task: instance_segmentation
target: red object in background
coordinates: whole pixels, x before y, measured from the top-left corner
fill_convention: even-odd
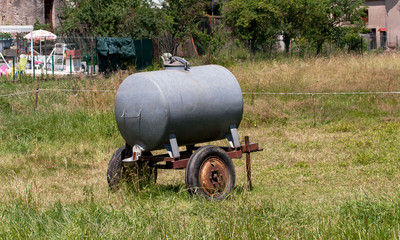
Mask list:
[[[77,58],[81,58],[81,51],[79,50],[67,50],[66,52],[66,56],[68,60],[70,57],[70,55],[72,59]]]
[[[386,28],[381,28],[377,31],[386,32],[389,30]]]

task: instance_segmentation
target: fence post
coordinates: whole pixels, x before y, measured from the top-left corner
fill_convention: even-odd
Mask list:
[[[157,38],[157,54],[158,64],[160,68],[162,67],[161,65],[161,61],[160,54],[161,56],[160,49],[159,38]],[[193,41],[193,38],[192,39]]]
[[[86,71],[87,69],[87,73],[89,76],[89,69],[90,65],[88,63],[88,55],[86,55],[86,69],[87,67]]]
[[[54,56],[52,56],[52,75],[54,79]]]
[[[252,41],[250,38],[250,59],[251,61],[253,56],[252,55]]]
[[[272,55],[272,39],[270,39],[269,44],[269,58],[271,61]]]
[[[70,75],[72,75],[72,55],[70,55]]]
[[[313,110],[314,124],[314,129],[316,126],[316,112],[315,99],[314,94],[311,94],[313,103]]]
[[[95,47],[94,51],[93,66],[93,73],[94,75],[96,71],[95,70],[95,64],[97,64],[97,37],[95,37],[94,42]]]
[[[306,40],[306,47],[305,54],[305,58],[308,58],[309,54],[309,42],[307,38]]]
[[[143,53],[143,39],[141,38],[140,42],[141,40],[141,65],[142,63],[141,67],[144,68],[144,64]]]
[[[13,62],[12,71],[13,81],[15,81],[15,73],[16,75],[15,66],[15,57],[13,57]]]
[[[96,65],[95,60],[95,52],[93,55],[93,69],[92,73],[95,74],[95,63]]]
[[[46,79],[46,81],[48,77],[47,66],[47,58],[45,54],[44,68],[45,67]]]
[[[30,65],[32,65],[33,75],[33,79],[35,79],[35,57],[33,56],[32,60],[32,64]]]
[[[39,91],[40,85],[39,87],[40,82],[40,78],[38,76],[37,81],[37,86],[35,98],[35,111],[37,110],[38,104],[38,97]]]
[[[320,106],[321,118],[321,125],[325,124],[324,123],[324,114],[323,101],[323,97],[321,97],[320,100],[320,104],[321,108]]]
[[[351,52],[352,44],[352,39],[350,37],[350,45],[348,51],[349,54]]]

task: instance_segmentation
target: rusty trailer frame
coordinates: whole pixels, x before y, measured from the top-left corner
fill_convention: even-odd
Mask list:
[[[159,169],[185,169],[193,152],[200,148],[199,146],[188,146],[186,151],[180,151],[180,157],[176,158],[172,158],[167,154],[163,154],[152,156],[140,156],[138,161],[147,162],[155,167]],[[245,144],[244,144],[237,148],[227,147],[219,147],[224,150],[230,158],[234,159],[238,159],[242,158],[245,153],[246,156],[246,165],[247,181],[248,189],[252,190],[251,171],[251,160],[250,153],[264,150],[259,147],[258,143],[250,143],[248,136],[245,136]]]

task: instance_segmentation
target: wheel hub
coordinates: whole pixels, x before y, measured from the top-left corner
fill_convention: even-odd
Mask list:
[[[218,157],[213,156],[206,159],[202,164],[199,170],[199,177],[200,185],[203,190],[208,196],[212,196],[217,197],[223,193],[226,189],[229,178],[228,170],[224,162]]]

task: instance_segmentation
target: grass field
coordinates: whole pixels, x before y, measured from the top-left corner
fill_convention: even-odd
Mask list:
[[[40,91],[37,111],[34,110],[34,93],[0,98],[0,239],[78,239],[82,238],[121,239],[363,239],[399,239],[400,235],[400,94],[306,95],[244,95],[245,111],[239,136],[249,135],[251,140],[260,144],[264,151],[252,154],[254,191],[247,191],[244,160],[234,160],[237,177],[236,188],[230,199],[220,202],[209,202],[188,195],[184,184],[184,171],[160,170],[157,184],[134,190],[124,189],[115,193],[108,192],[106,177],[107,164],[114,151],[124,143],[117,129],[113,114],[114,92],[70,92]],[[243,92],[291,92],[316,93],[400,91],[400,54],[383,54],[382,55],[342,56],[303,60],[293,59],[269,62],[240,62],[229,67],[240,82]],[[86,78],[42,82],[40,87],[50,89],[116,89],[125,76],[117,75],[107,79],[99,78],[92,81]],[[15,92],[36,90],[36,82],[0,83],[0,95]],[[226,145],[224,140],[213,144]]]

